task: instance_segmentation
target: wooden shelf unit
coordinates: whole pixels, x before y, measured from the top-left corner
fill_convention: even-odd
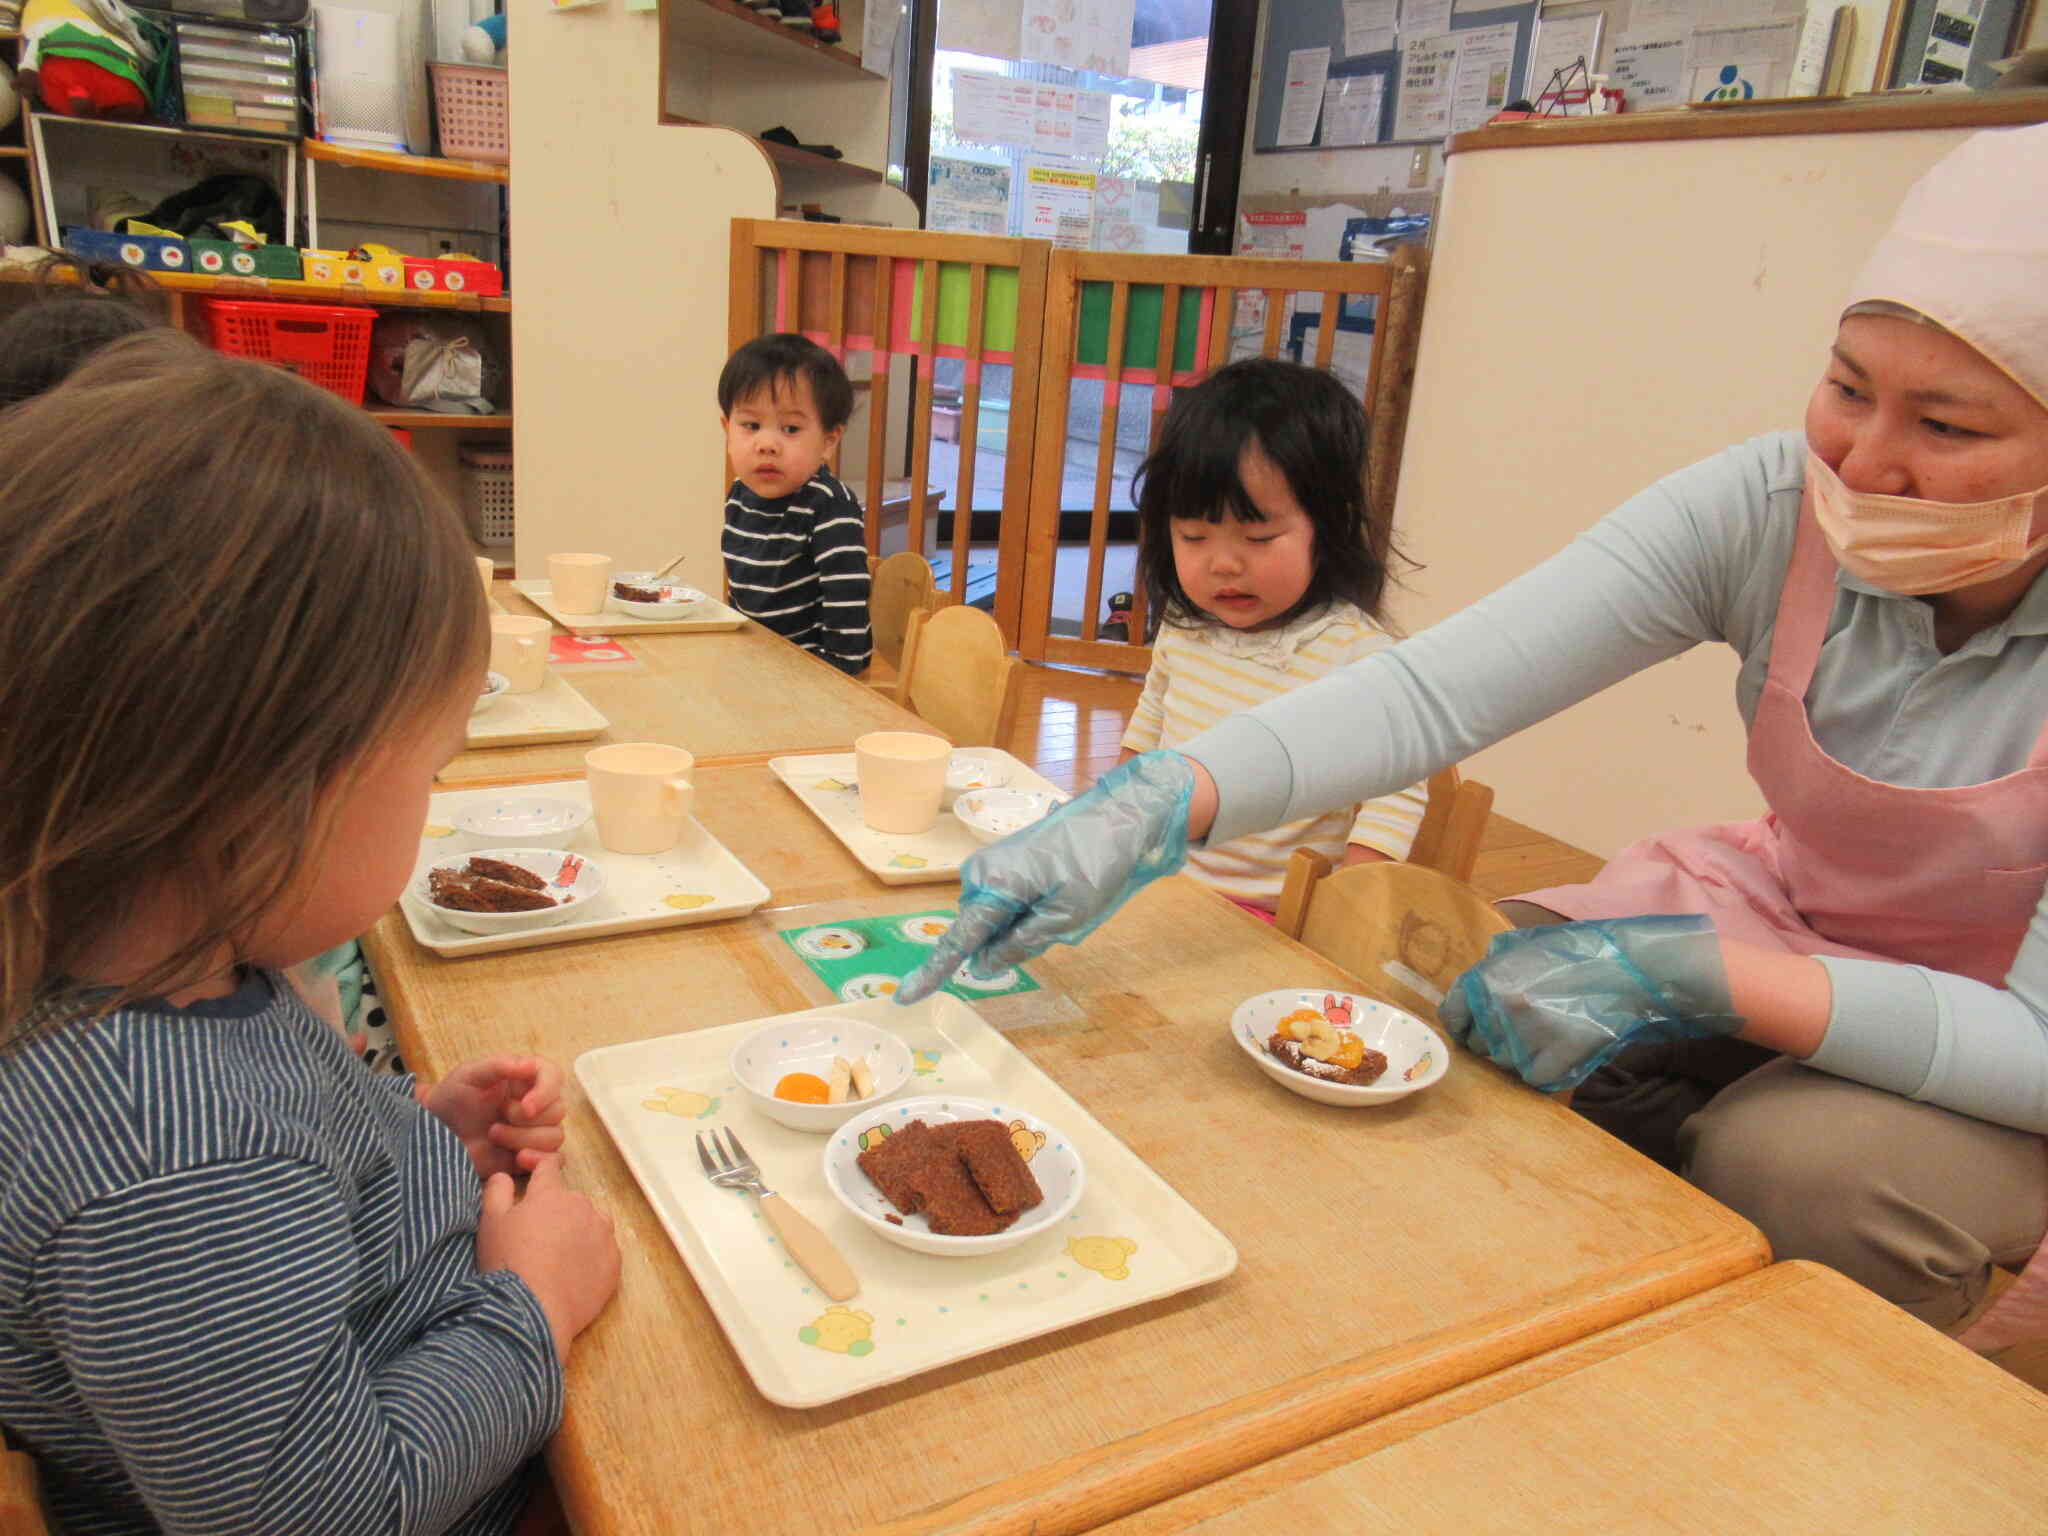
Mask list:
[[[294,301],[510,314],[512,298],[440,292],[374,290],[357,286],[323,284],[292,280],[155,271],[148,274],[161,288],[171,292],[234,299]],[[0,268],[0,282],[26,282],[32,280],[28,268]]]
[[[761,15],[738,0],[668,0],[662,7],[662,44],[664,53],[686,40],[700,51],[749,57],[790,69],[814,64],[821,73],[861,75],[879,81],[887,77],[866,68],[859,54],[840,44],[822,44],[803,31]]]
[[[510,184],[510,166],[504,164],[348,148],[312,138],[302,140],[302,151],[308,160],[326,164],[467,182]]]
[[[832,179],[855,183],[872,182],[879,183],[886,179],[882,171],[761,138],[756,135],[747,134],[771,160],[780,165]],[[662,121],[682,126],[723,126],[700,119],[665,112]]]

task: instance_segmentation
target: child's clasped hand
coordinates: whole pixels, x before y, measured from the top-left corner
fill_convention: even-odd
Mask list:
[[[420,1090],[421,1104],[460,1138],[482,1179],[534,1172],[547,1155],[558,1153],[564,1144],[563,1120],[567,1109],[561,1097],[561,1068],[541,1057],[503,1055],[483,1057],[460,1065],[432,1087]]]

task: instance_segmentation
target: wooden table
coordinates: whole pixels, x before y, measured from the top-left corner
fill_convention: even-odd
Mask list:
[[[1115,1536],[1339,1536],[1361,1531],[1781,1531],[1863,1533],[2038,1530],[2047,1483],[2048,1398],[1829,1269],[1804,1263],[1783,1263],[1104,1527]]]
[[[762,758],[782,753],[848,750],[859,735],[877,729],[908,729],[937,733],[915,715],[750,620],[736,631],[635,635],[621,642],[633,662],[574,665],[557,670],[610,721],[609,729],[594,739],[565,743],[478,749],[462,753],[438,776],[444,787],[542,775],[581,775],[586,751],[610,741],[658,741],[684,746],[703,761],[743,755]],[[498,595],[507,612],[541,614],[524,597],[509,590]]]
[[[1430,1091],[1384,1109],[1341,1112],[1284,1092],[1245,1061],[1225,1031],[1230,1008],[1248,994],[1283,985],[1344,987],[1345,975],[1190,880],[1157,883],[1083,946],[1031,962],[1045,989],[1074,1003],[1074,1022],[1017,1029],[1009,1037],[1232,1239],[1243,1260],[1229,1280],[814,1411],[780,1410],[760,1398],[579,1089],[569,1090],[572,1177],[616,1215],[624,1258],[620,1294],[574,1352],[565,1422],[549,1453],[560,1493],[580,1532],[1075,1531],[1187,1490],[1756,1269],[1768,1260],[1762,1237],[1730,1212],[1490,1066],[1463,1055]],[[840,915],[925,910],[954,897],[948,884],[886,889],[870,881],[759,767],[700,775],[700,818],[786,900],[831,901],[841,909],[768,909],[737,921],[448,962],[420,953],[390,917],[369,944],[408,1061],[431,1075],[484,1050],[541,1050],[566,1063],[593,1047],[812,1007],[829,1001],[771,930]]]

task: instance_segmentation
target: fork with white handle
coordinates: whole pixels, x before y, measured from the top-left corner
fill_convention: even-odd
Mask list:
[[[717,1130],[696,1133],[697,1150],[706,1175],[716,1185],[752,1192],[787,1251],[832,1301],[843,1301],[855,1295],[860,1287],[852,1269],[818,1227],[763,1183],[758,1166],[730,1128],[723,1132],[730,1144],[730,1152],[719,1142]]]

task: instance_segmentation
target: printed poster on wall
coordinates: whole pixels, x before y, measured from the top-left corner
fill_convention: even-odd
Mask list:
[[[1374,74],[1333,78],[1325,83],[1321,142],[1325,147],[1370,145],[1379,142],[1383,110],[1385,75]]]
[[[1480,127],[1505,106],[1511,95],[1513,62],[1517,28],[1511,23],[1468,30],[1457,33],[1458,49],[1451,118],[1452,132],[1461,132]]]
[[[1273,259],[1304,259],[1306,255],[1307,212],[1303,210],[1281,210],[1277,211],[1248,211],[1240,215],[1237,255]]]
[[[1084,91],[1071,86],[1014,79],[985,72],[954,71],[954,130],[962,139],[1021,148],[1038,154],[1097,159],[1106,154],[1111,103],[1108,93]]]
[[[930,162],[925,227],[930,230],[993,235],[1007,235],[1012,172],[1008,165],[990,164],[951,157],[932,157]]]
[[[1607,85],[1625,92],[1625,102],[1629,111],[1682,104],[1685,99],[1685,65],[1687,38],[1677,37],[1636,39],[1631,37],[1616,41]]]
[[[1135,0],[1022,0],[1018,56],[1022,61],[1047,63],[1121,77],[1129,73],[1131,38],[1134,30]]]
[[[1401,50],[1400,81],[1393,137],[1397,140],[1420,140],[1444,138],[1450,130],[1451,110],[1459,47],[1458,37],[1452,33],[1412,41]]]
[[[1690,100],[1713,102],[1741,101],[1785,95],[1789,63],[1796,46],[1801,23],[1795,20],[1781,24],[1695,33],[1690,60]]]
[[[1023,237],[1051,240],[1057,248],[1088,249],[1092,232],[1094,200],[1097,176],[1094,172],[1026,162],[1024,188]]]

